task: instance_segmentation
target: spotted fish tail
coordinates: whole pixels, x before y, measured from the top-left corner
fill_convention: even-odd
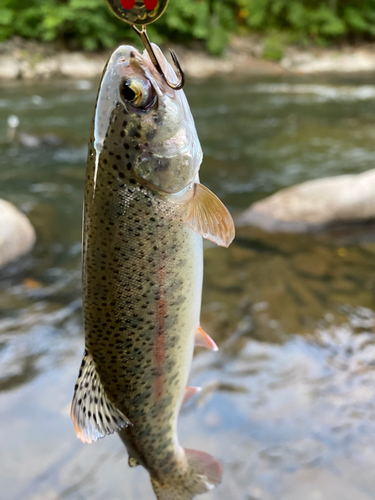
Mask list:
[[[222,467],[212,456],[202,451],[188,449],[184,449],[188,464],[188,469],[182,478],[173,482],[168,482],[162,483],[154,478],[151,478],[152,485],[155,494],[158,500],[192,500],[198,494],[205,493],[213,489],[221,482],[222,472]]]

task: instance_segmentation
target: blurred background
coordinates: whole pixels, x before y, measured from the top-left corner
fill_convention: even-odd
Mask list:
[[[333,41],[346,39],[352,42],[372,39],[375,34],[375,2],[371,0],[175,0],[170,2],[167,11],[157,23],[148,29],[151,38],[158,44],[163,40],[174,40],[183,41],[190,44],[197,40],[204,43],[211,53],[221,53],[234,32],[245,34],[255,31],[266,34],[268,48],[265,55],[272,58],[271,52],[280,52],[286,43],[295,42],[306,44],[313,42],[320,45],[325,45]],[[1,6],[0,39],[5,40],[12,36],[16,35],[41,41],[57,41],[72,48],[82,48],[90,50],[106,47],[111,49],[115,43],[123,41],[124,37],[133,36],[125,25],[110,13],[104,0],[31,0],[26,4],[21,0],[3,0]],[[272,42],[276,47],[271,50]]]
[[[178,428],[182,445],[205,450],[219,459],[225,468],[222,486],[202,497],[208,500],[375,500],[375,231],[375,183],[372,169],[375,157],[374,1],[233,0],[221,1],[172,0],[164,16],[148,30],[152,41],[174,43],[189,69],[185,88],[204,152],[201,179],[228,207],[237,221],[237,237],[228,250],[206,243],[202,327],[219,343],[219,353],[196,349],[190,384],[204,389],[183,408]],[[0,73],[0,213],[0,496],[7,500],[143,500],[153,498],[148,475],[142,468],[129,469],[126,452],[117,436],[110,436],[89,447],[76,439],[69,415],[70,405],[84,343],[81,302],[81,219],[87,144],[98,83],[105,58],[118,42],[136,43],[130,29],[110,14],[103,0],[29,1],[4,0],[0,9]],[[70,72],[36,70],[63,54]],[[88,79],[76,71],[80,56],[96,64]]]

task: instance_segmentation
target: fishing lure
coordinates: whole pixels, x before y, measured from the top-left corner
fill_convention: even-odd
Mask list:
[[[173,83],[167,79],[154,52],[146,31],[146,26],[160,18],[167,6],[169,0],[106,0],[111,10],[117,17],[131,25],[133,29],[141,39],[145,47],[152,62],[160,75],[162,76],[169,87],[175,90],[179,90],[183,88],[184,82],[184,74],[182,70],[176,54],[173,50],[170,50],[171,57],[177,69],[179,79],[177,83]],[[140,31],[135,25],[138,24],[143,26]]]

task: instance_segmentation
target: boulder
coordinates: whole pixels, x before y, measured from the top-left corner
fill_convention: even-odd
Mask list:
[[[320,229],[333,224],[366,221],[375,219],[375,168],[360,174],[345,175],[308,181],[282,190],[273,195],[253,204],[250,208],[238,216],[236,221],[238,226],[249,225],[256,226],[268,231],[300,232]]]
[[[12,261],[16,260],[31,250],[36,240],[35,231],[28,218],[12,204],[4,200],[0,199],[0,267],[4,266]]]
[[[65,77],[78,78],[94,78],[100,76],[102,73],[106,58],[100,57],[96,58],[87,56],[86,54],[75,52],[77,53],[62,53],[58,58],[58,64],[60,73]]]

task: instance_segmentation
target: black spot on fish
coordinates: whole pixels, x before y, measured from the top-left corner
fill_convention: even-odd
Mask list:
[[[157,129],[153,129],[155,130],[151,130],[146,133],[146,137],[148,141],[151,141],[155,136],[157,132]],[[149,144],[145,144],[146,147]]]
[[[133,165],[129,162],[129,164],[128,162],[126,166],[128,170],[130,170],[132,166]]]

